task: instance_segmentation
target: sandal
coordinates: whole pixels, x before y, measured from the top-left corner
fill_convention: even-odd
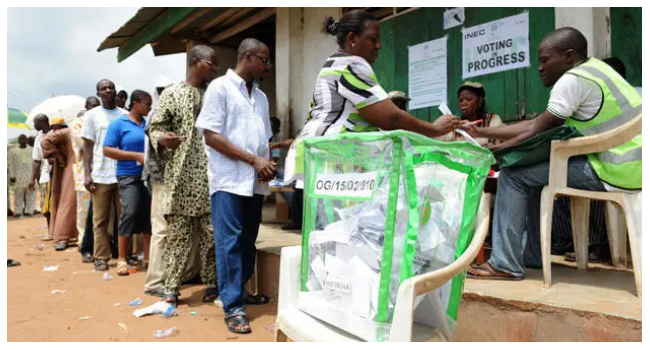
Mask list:
[[[268,296],[261,294],[257,294],[259,295],[249,295],[244,299],[244,303],[246,304],[253,305],[263,305],[269,303],[270,299]]]
[[[93,255],[89,253],[84,253],[82,256],[82,262],[85,263],[92,263],[94,260]]]
[[[172,304],[175,308],[178,302],[178,295],[174,294],[164,294],[162,298],[162,301],[170,304]]]
[[[241,334],[248,334],[252,332],[249,322],[244,315],[237,315],[229,318],[224,319],[229,331],[234,333]]]
[[[219,296],[219,292],[217,288],[215,287],[210,287],[212,288],[207,288],[203,297],[202,300],[205,303],[211,303],[215,301]]]
[[[94,262],[94,266],[95,270],[100,271],[108,271],[109,268],[108,265],[107,261],[103,260],[97,260]]]
[[[128,276],[129,274],[129,267],[127,262],[125,261],[118,261],[116,269],[116,272],[118,276]]]
[[[7,259],[8,268],[9,267],[13,267],[22,265],[21,264],[21,263],[15,260],[11,259]]]
[[[470,266],[467,272],[467,278],[477,279],[494,280],[509,280],[518,281],[523,279],[523,277],[518,277],[508,273],[498,271],[491,266],[487,261],[486,263],[479,265],[474,265]]]

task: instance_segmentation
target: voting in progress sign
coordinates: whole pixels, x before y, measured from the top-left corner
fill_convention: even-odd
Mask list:
[[[462,30],[463,42],[463,79],[468,78],[530,66],[529,31],[529,17],[527,12],[521,14],[501,19]]]

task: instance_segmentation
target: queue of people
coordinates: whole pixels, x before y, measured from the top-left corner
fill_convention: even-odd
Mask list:
[[[174,305],[179,301],[181,283],[192,273],[188,266],[201,261],[195,269],[206,286],[203,302],[214,302],[220,295],[228,329],[236,333],[251,333],[245,305],[269,303],[267,295],[247,295],[244,286],[253,274],[263,197],[270,195],[268,183],[276,176],[278,170],[270,151],[276,148],[289,148],[283,182],[296,188],[294,206],[302,207],[303,174],[300,164],[303,138],[343,133],[403,129],[446,141],[461,140],[454,130],[461,128],[477,138],[479,144],[492,150],[505,149],[562,124],[572,125],[589,135],[605,132],[626,122],[642,111],[640,95],[615,71],[600,60],[588,57],[585,37],[574,28],[562,28],[549,33],[538,47],[540,77],[544,85],[553,86],[547,110],[533,119],[505,126],[499,115],[487,109],[486,90],[480,83],[466,82],[458,88],[458,101],[461,117],[445,114],[432,123],[417,119],[407,112],[408,96],[400,92],[386,93],[371,67],[380,52],[380,26],[374,16],[362,10],[352,10],[337,21],[330,17],[323,23],[322,32],[334,37],[340,49],[327,58],[316,80],[307,122],[295,139],[268,144],[273,135],[268,100],[259,85],[271,68],[270,47],[255,39],[244,39],[238,49],[237,65],[218,78],[219,59],[212,47],[196,45],[188,53],[189,68],[185,81],[165,86],[155,106],[149,93],[138,89],[131,93],[129,110],[124,109],[126,99],[115,91],[114,83],[104,78],[95,85],[98,99],[88,98],[85,112],[68,128],[63,121],[40,115],[35,118],[36,137],[30,179],[10,177],[17,187],[34,191],[38,182],[43,195],[42,212],[48,220],[49,234],[60,251],[79,239],[83,262],[94,263],[95,270],[106,271],[116,249],[118,276],[129,276],[131,247],[134,235],[142,235],[147,273],[146,292]],[[467,274],[475,278],[523,279],[526,266],[541,266],[539,239],[539,198],[542,187],[548,183],[549,166],[547,162],[525,167],[501,169],[493,225],[493,252],[490,261],[472,267]],[[598,191],[633,190],[641,187],[641,134],[629,143],[604,153],[571,159],[569,166],[569,186]],[[26,139],[19,139],[20,147],[12,159],[12,168],[27,170]],[[33,198],[17,203],[26,215],[33,212]],[[638,150],[638,159],[622,156],[622,149]],[[295,217],[293,230],[302,223]],[[302,210],[292,210],[297,217]]]

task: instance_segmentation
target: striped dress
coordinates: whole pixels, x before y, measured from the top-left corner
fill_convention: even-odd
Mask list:
[[[360,115],[359,110],[375,103],[388,99],[388,95],[379,84],[371,66],[364,58],[340,52],[328,57],[316,80],[309,112],[306,123],[296,140],[292,145],[287,156],[285,166],[285,186],[297,180],[296,187],[302,189],[303,171],[301,163],[303,158],[302,139],[306,137],[333,135],[346,132],[362,132],[379,131],[377,127],[369,123]]]
[[[315,85],[313,96],[307,121],[299,137],[319,136],[349,132],[355,132],[378,131],[378,128],[370,124],[359,114],[358,110],[375,103],[387,99],[388,95],[379,84],[370,64],[364,58],[344,53],[336,53],[328,58],[320,72]]]

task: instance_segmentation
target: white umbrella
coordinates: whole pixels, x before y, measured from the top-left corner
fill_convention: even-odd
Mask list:
[[[85,110],[85,99],[81,97],[73,95],[66,95],[64,96],[59,96],[48,99],[38,105],[31,110],[25,123],[29,128],[34,128],[34,124],[33,121],[35,116],[42,113],[48,117],[50,121],[54,118],[59,117],[63,117],[67,124],[77,118],[77,114],[82,110]]]

